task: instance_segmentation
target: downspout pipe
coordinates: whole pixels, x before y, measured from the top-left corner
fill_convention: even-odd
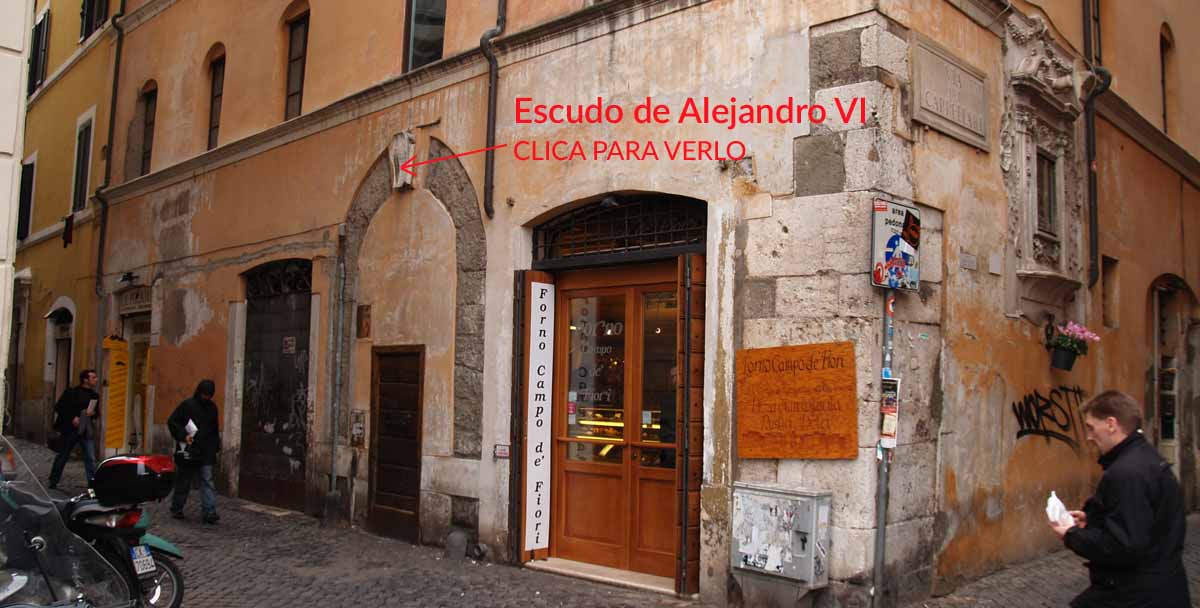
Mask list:
[[[484,209],[486,216],[490,219],[494,217],[494,195],[495,151],[491,148],[495,146],[497,97],[499,66],[492,44],[492,40],[504,33],[506,22],[507,0],[498,0],[497,17],[496,25],[481,36],[480,49],[488,61],[488,91],[486,137],[486,147],[490,148],[485,152],[484,197]]]
[[[336,519],[335,515],[339,506],[336,482],[337,474],[338,423],[342,388],[342,354],[344,349],[345,321],[345,262],[346,250],[345,237],[339,235],[335,282],[336,286],[336,305],[334,333],[334,355],[333,388],[330,403],[330,423],[331,427],[330,444],[330,477],[329,488],[326,500],[326,521],[331,523]]]
[[[121,0],[119,10],[111,18],[117,37],[115,49],[105,152],[105,166],[103,183],[95,191],[94,196],[100,204],[99,231],[96,259],[95,282],[94,288],[97,299],[96,340],[94,358],[96,370],[101,370],[103,358],[103,345],[107,311],[103,280],[109,205],[107,193],[111,177],[112,154],[115,126],[115,115],[120,78],[121,61],[125,34],[120,21],[125,14],[126,0]],[[102,425],[107,426],[106,416]]]
[[[1098,179],[1095,165],[1096,155],[1095,99],[1110,88],[1112,75],[1106,68],[1094,65],[1093,0],[1083,0],[1083,26],[1085,59],[1090,66],[1097,79],[1096,85],[1086,94],[1084,106],[1088,187],[1089,249],[1088,288],[1094,287],[1101,275],[1099,247],[1098,190]]]

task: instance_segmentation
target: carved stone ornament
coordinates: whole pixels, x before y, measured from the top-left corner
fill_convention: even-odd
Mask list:
[[[1005,96],[1000,137],[1000,163],[1008,196],[1008,241],[1014,261],[1015,299],[1009,301],[1017,310],[1031,305],[1065,307],[1082,283],[1079,276],[1082,266],[1084,173],[1080,158],[1076,122],[1081,113],[1080,80],[1072,55],[1056,42],[1043,18],[1013,12],[1006,21],[1004,42],[1005,62]],[[1040,230],[1038,222],[1038,155],[1052,158],[1055,172],[1053,218],[1054,234]]]

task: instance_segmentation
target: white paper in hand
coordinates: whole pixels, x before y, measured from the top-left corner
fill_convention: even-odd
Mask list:
[[[1070,526],[1074,525],[1074,520],[1061,500],[1057,497],[1055,492],[1052,491],[1047,501],[1046,511],[1048,518],[1051,522],[1056,522],[1063,526]]]
[[[193,436],[197,433],[198,428],[190,418],[185,426],[185,429],[188,436]]]

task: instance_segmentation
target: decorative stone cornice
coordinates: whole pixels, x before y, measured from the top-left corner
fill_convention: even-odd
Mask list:
[[[1186,180],[1196,187],[1200,187],[1200,160],[1183,148],[1155,125],[1150,122],[1115,92],[1110,90],[1096,98],[1096,107],[1100,115],[1181,175]]]
[[[1045,21],[1038,14],[1027,17],[1015,12],[1006,22],[1005,53],[1005,64],[1011,86],[1018,102],[1037,106],[1060,115],[1064,120],[1073,121],[1082,111],[1080,77],[1076,70],[1073,56],[1054,40]]]
[[[1004,25],[1002,19],[1003,15],[1012,7],[1003,0],[946,0],[984,28],[1001,38],[1004,36]]]
[[[175,4],[178,0],[150,0],[129,14],[119,19],[121,26],[126,33],[132,32],[145,23]]]

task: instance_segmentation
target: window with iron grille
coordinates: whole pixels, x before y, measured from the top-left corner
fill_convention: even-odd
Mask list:
[[[254,268],[244,274],[246,280],[247,298],[258,298],[301,293],[310,293],[312,289],[312,264],[310,260],[298,259],[287,259],[264,264]]]
[[[88,185],[90,169],[90,151],[92,140],[92,121],[88,120],[80,126],[77,132],[77,138],[75,156],[75,168],[71,210],[73,212],[81,211],[85,208],[88,196]]]
[[[289,45],[287,67],[287,82],[285,108],[285,120],[299,116],[301,112],[306,62],[307,42],[310,15],[306,14],[293,20],[289,24]]]
[[[1050,155],[1039,152],[1037,156],[1037,222],[1038,231],[1052,235],[1056,235],[1058,230],[1057,221],[1057,188],[1056,159]]]
[[[81,20],[80,41],[87,39],[94,32],[102,27],[108,16],[108,0],[82,0],[81,9]]]
[[[550,220],[534,230],[534,268],[545,268],[591,262],[600,263],[664,258],[690,251],[703,251],[706,237],[706,208],[703,202],[683,197],[657,194],[606,196],[602,201],[582,207]]]
[[[155,118],[157,102],[157,89],[152,89],[143,93],[142,98],[143,112],[143,129],[142,152],[141,171],[140,175],[145,175],[150,172],[154,133]]]
[[[210,112],[207,147],[211,150],[217,146],[218,140],[223,93],[223,83],[225,67],[225,58],[221,57],[212,61],[210,68],[211,83],[210,96]]]
[[[406,71],[410,71],[441,59],[443,55],[446,7],[446,0],[408,0],[408,8],[406,56],[407,60]]]

